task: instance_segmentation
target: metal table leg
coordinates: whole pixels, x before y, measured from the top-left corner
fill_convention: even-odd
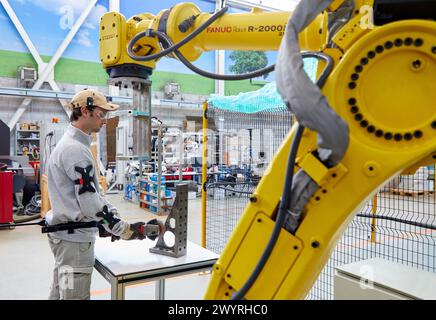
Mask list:
[[[158,300],[165,300],[165,281],[164,279],[160,279],[155,282],[155,299]]]
[[[124,284],[120,283],[119,282],[115,280],[112,284],[111,282],[111,300],[124,300],[125,298],[125,288]]]

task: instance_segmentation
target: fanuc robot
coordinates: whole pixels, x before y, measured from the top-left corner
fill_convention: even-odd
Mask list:
[[[205,299],[304,299],[328,259],[338,240],[358,209],[390,178],[401,173],[411,173],[421,166],[435,163],[436,156],[436,0],[302,0],[293,12],[265,12],[255,8],[250,13],[228,14],[226,6],[215,13],[202,13],[193,3],[181,3],[154,16],[148,13],[139,14],[127,20],[120,13],[110,12],[102,17],[100,28],[100,56],[112,82],[119,85],[129,82],[142,90],[138,93],[144,100],[149,94],[149,76],[162,56],[174,57],[202,76],[224,80],[239,80],[261,75],[275,69],[278,91],[297,120],[261,180],[223,252],[213,268],[212,276]],[[278,50],[277,64],[246,75],[218,75],[203,71],[191,64],[205,51],[218,50]],[[318,79],[315,85],[303,71],[303,60],[306,56],[318,59]]]

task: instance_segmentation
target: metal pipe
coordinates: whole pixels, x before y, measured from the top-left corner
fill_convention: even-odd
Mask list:
[[[372,215],[371,234],[371,242],[374,243],[376,242],[376,222],[377,204],[377,194],[373,196],[372,203]]]
[[[208,105],[206,101],[203,103],[202,136],[202,209],[201,232],[201,243],[202,247],[206,248],[206,216],[207,194],[206,188],[207,176],[207,144],[208,140],[207,135],[207,109]]]

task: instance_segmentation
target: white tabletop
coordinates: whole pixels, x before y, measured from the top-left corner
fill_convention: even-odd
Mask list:
[[[360,278],[363,271],[365,273],[365,277],[368,277],[368,271],[371,271],[372,279],[370,279],[373,283],[383,287],[386,287],[415,298],[420,299],[432,300],[436,299],[436,274],[422,270],[383,259],[377,258],[372,258],[374,259],[363,260],[337,267],[338,271],[354,277]]]
[[[108,238],[97,238],[95,245],[95,257],[99,264],[103,266],[115,277],[121,277],[138,273],[147,273],[151,276],[164,272],[188,269],[193,265],[208,264],[212,265],[218,257],[218,255],[192,242],[187,241],[187,252],[184,256],[177,258],[162,255],[149,252],[149,248],[154,247],[157,241],[152,241],[148,239],[140,241],[136,240],[126,241],[121,240],[113,242]]]

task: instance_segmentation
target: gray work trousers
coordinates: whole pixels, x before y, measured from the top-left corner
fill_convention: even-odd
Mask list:
[[[55,259],[55,264],[53,272],[53,281],[50,291],[49,300],[90,300],[90,295],[91,278],[94,265],[94,242],[83,242],[79,243],[56,239],[48,235],[50,247]]]

